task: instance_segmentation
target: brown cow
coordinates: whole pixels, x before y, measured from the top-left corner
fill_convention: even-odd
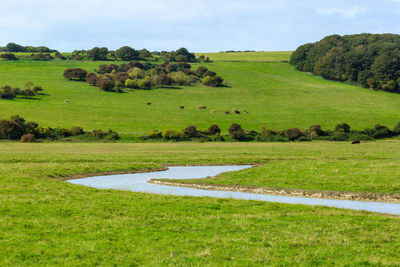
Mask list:
[[[199,106],[196,108],[201,109],[206,109],[206,106]]]
[[[360,140],[355,140],[351,142],[353,143],[351,144],[360,144]]]
[[[184,109],[184,106],[180,106],[180,109]]]
[[[225,114],[229,115],[230,113],[230,111],[225,111]]]
[[[147,102],[146,105],[149,105],[147,106],[151,105],[151,102]]]
[[[241,114],[239,110],[234,109],[233,112],[236,114]]]

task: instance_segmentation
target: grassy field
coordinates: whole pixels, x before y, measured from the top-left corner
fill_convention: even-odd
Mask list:
[[[22,88],[25,82],[30,81],[42,86],[47,94],[31,100],[22,98],[11,100],[1,100],[0,118],[6,118],[18,114],[43,126],[62,127],[81,126],[88,130],[110,128],[123,134],[143,134],[152,129],[184,128],[189,125],[195,125],[204,130],[214,123],[220,126],[225,134],[232,123],[238,123],[247,129],[259,130],[262,125],[274,129],[284,129],[294,127],[306,128],[314,124],[321,124],[323,128],[333,128],[336,124],[345,121],[354,128],[361,129],[380,123],[392,127],[399,121],[400,95],[373,91],[362,88],[324,80],[318,77],[296,71],[287,63],[242,62],[226,62],[218,61],[206,65],[227,80],[228,87],[214,88],[198,85],[176,89],[136,90],[123,94],[104,92],[83,82],[74,82],[63,79],[62,74],[65,69],[71,67],[81,67],[91,72],[102,63],[97,62],[32,62],[28,61],[10,62],[1,61],[0,66],[0,85],[10,84]],[[224,111],[235,108],[241,110],[245,109],[250,113],[239,115],[225,115]],[[209,110],[196,110],[199,105],[206,105]],[[217,110],[216,114],[209,114],[210,109]],[[145,102],[152,102],[152,106],[146,106]],[[178,108],[182,105],[186,106],[183,111]],[[70,103],[64,103],[64,99],[69,99]]]
[[[400,265],[400,228],[399,217],[330,208],[207,198],[179,197],[134,193],[115,190],[99,190],[65,183],[56,178],[79,174],[125,170],[135,170],[181,164],[265,163],[267,165],[221,176],[232,179],[232,183],[245,182],[245,176],[258,181],[274,174],[277,163],[292,168],[281,168],[282,176],[296,179],[310,173],[310,163],[321,162],[323,170],[337,170],[338,176],[347,176],[354,181],[353,175],[366,173],[356,166],[369,169],[387,182],[373,181],[378,189],[370,188],[370,176],[360,174],[357,189],[391,192],[395,190],[389,183],[398,183],[400,142],[374,142],[358,146],[351,146],[346,143],[286,143],[282,144],[238,143],[197,144],[191,143],[169,144],[72,144],[57,143],[37,144],[0,143],[0,266],[47,266],[51,265],[70,266],[82,265],[157,266],[178,266],[203,265],[212,266],[317,265]],[[346,189],[335,181],[335,174],[317,170],[304,185],[301,181],[298,186],[321,188]],[[394,173],[390,179],[389,170]],[[388,170],[389,161],[393,163]]]
[[[213,61],[246,61],[261,62],[259,61],[268,62],[274,62],[289,61],[292,51],[267,51],[261,52],[257,51],[257,52],[226,52],[220,53],[196,53],[196,56],[205,55],[203,56],[208,57]]]

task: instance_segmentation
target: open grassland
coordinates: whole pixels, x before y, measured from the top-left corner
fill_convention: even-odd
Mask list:
[[[88,130],[109,128],[124,134],[143,134],[152,129],[164,130],[169,128],[178,129],[191,125],[195,125],[204,130],[214,123],[220,126],[225,134],[232,123],[238,123],[247,129],[259,130],[262,125],[274,129],[284,129],[294,127],[306,128],[314,124],[321,124],[323,128],[332,129],[337,123],[346,122],[356,129],[363,129],[379,123],[392,127],[399,121],[400,95],[374,91],[339,83],[324,80],[315,76],[296,71],[287,63],[242,62],[217,62],[206,64],[211,70],[215,71],[227,81],[229,87],[214,88],[197,85],[175,89],[168,88],[151,90],[136,90],[121,94],[102,91],[83,82],[66,81],[62,76],[63,71],[70,67],[81,67],[92,72],[102,62],[63,62],[59,61],[41,62],[20,61],[16,62],[2,62],[0,64],[0,85],[8,84],[23,88],[25,82],[31,81],[45,89],[45,94],[33,99],[18,98],[13,100],[0,100],[0,118],[8,118],[13,115],[18,114],[30,121],[38,122],[41,126],[64,127],[80,126]],[[225,115],[224,111],[233,109],[246,110],[250,113],[238,115]],[[208,110],[198,110],[196,106],[206,105]],[[208,112],[212,109],[217,110],[216,115]],[[146,106],[145,102],[151,102],[152,106]],[[64,103],[64,99],[69,99],[70,103]],[[184,110],[178,109],[181,105],[185,106]]]
[[[268,62],[276,62],[289,61],[292,51],[259,51],[255,52],[230,52],[208,53],[196,53],[196,57],[203,55],[210,58],[210,60],[215,61],[237,61]]]
[[[374,188],[370,184],[375,184],[379,191],[394,192],[392,185],[398,178],[399,141],[369,143],[358,146],[351,146],[346,143],[291,143],[281,144],[239,143],[195,144],[191,143],[171,144],[73,144],[58,143],[36,144],[0,143],[0,266],[41,266],[45,265],[72,266],[82,265],[157,266],[181,266],[198,265],[215,266],[240,265],[263,266],[268,265],[400,265],[400,228],[399,217],[330,208],[221,199],[165,196],[127,192],[115,190],[100,190],[69,184],[55,178],[87,173],[118,171],[122,170],[129,171],[173,165],[192,164],[264,163],[265,167],[258,167],[222,177],[231,177],[236,184],[239,176],[258,181],[277,172],[269,166],[281,163],[281,177],[292,183],[291,179],[310,173],[310,163],[317,168],[306,185],[313,183],[316,188],[327,187],[325,180],[332,185],[328,188],[345,188],[335,182],[335,176],[330,173],[335,167],[325,167],[325,162],[335,166],[340,180],[345,176],[354,181],[355,174],[361,174],[355,188]],[[386,185],[378,179],[372,181],[359,166],[367,168],[386,181]],[[394,173],[390,180],[388,173],[389,161],[394,163],[389,168]],[[298,182],[303,187],[303,180]]]

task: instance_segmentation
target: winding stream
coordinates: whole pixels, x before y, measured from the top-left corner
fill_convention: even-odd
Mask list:
[[[341,208],[391,214],[400,215],[400,204],[395,203],[373,202],[369,202],[346,200],[340,200],[313,198],[274,195],[262,194],[208,190],[160,185],[148,183],[150,179],[193,179],[211,177],[224,172],[235,171],[253,167],[249,165],[245,166],[207,166],[185,167],[170,167],[165,171],[118,175],[112,175],[91,177],[80,179],[68,180],[67,182],[75,184],[98,188],[99,189],[116,189],[148,193],[183,196],[210,197],[236,199],[252,200],[293,204],[318,205]]]

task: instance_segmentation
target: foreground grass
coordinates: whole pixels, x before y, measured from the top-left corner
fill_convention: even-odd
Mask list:
[[[339,170],[342,166],[337,162],[379,160],[396,162],[398,142],[380,142],[355,147],[344,143],[299,143],[281,144],[233,143],[195,144],[191,143],[171,144],[34,144],[0,143],[0,266],[28,265],[32,266],[53,265],[121,265],[126,266],[145,265],[149,266],[172,265],[186,266],[193,265],[225,266],[230,265],[365,265],[400,265],[400,226],[398,217],[321,207],[206,198],[164,196],[111,190],[100,190],[69,184],[53,178],[86,173],[153,168],[169,165],[192,164],[263,163],[286,162],[286,166],[296,165],[300,173],[304,166],[300,159],[315,161],[331,159]],[[239,174],[250,175],[257,181],[259,172]],[[384,173],[386,166],[376,170],[377,175]],[[292,169],[282,168],[282,172],[290,174]],[[354,168],[346,168],[343,172],[352,173]],[[364,177],[360,177],[360,183],[364,183]]]
[[[150,130],[181,129],[189,125],[195,125],[204,130],[214,123],[220,126],[225,134],[232,123],[240,123],[245,129],[259,130],[262,125],[274,129],[285,129],[294,127],[307,128],[315,124],[321,124],[324,129],[332,129],[336,124],[344,121],[350,124],[353,128],[360,129],[373,126],[378,123],[393,127],[399,120],[398,112],[400,103],[400,95],[383,92],[376,92],[366,89],[325,80],[308,74],[296,71],[287,63],[239,62],[216,62],[206,65],[224,78],[230,87],[213,88],[197,85],[175,89],[137,90],[121,94],[104,92],[83,82],[74,82],[63,79],[62,74],[65,69],[71,67],[81,67],[92,72],[101,62],[62,62],[58,61],[44,62],[1,62],[0,64],[0,85],[9,84],[23,88],[25,82],[30,81],[42,86],[47,94],[31,100],[20,98],[13,100],[0,100],[0,118],[6,118],[18,114],[43,126],[70,128],[74,126],[80,126],[87,130],[110,128],[122,134],[143,135]],[[238,115],[225,115],[223,111],[232,111],[233,107],[240,110],[246,109],[249,113]],[[197,106],[206,105],[209,110],[198,110]],[[216,110],[216,114],[209,114],[212,109]],[[151,102],[152,106],[146,106],[145,102]],[[178,109],[181,105],[185,106],[184,110]],[[64,99],[69,99],[70,103],[65,103]]]
[[[241,52],[205,53],[197,53],[196,56],[205,55],[203,56],[208,57],[213,61],[244,61],[261,62],[259,61],[268,62],[274,62],[289,61],[292,51],[259,51],[255,52]]]

